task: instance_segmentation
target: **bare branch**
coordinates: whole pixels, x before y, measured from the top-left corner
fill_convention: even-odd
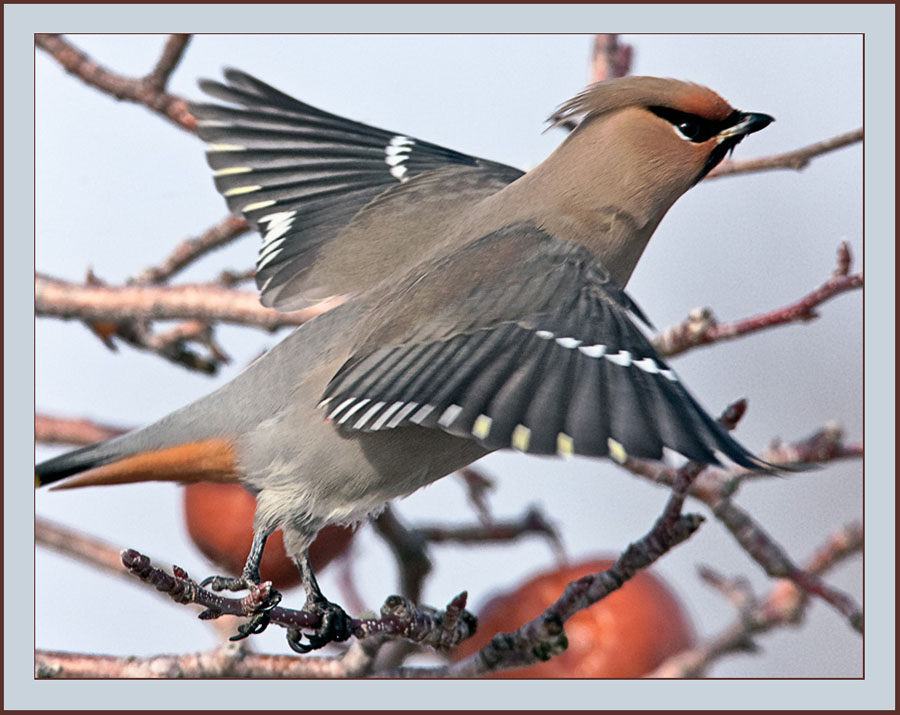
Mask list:
[[[416,530],[427,541],[433,543],[483,544],[513,541],[530,534],[539,534],[545,537],[558,560],[564,560],[564,553],[558,532],[538,508],[532,506],[523,516],[516,519],[507,520],[469,526],[419,525]]]
[[[208,253],[227,244],[245,233],[248,229],[248,224],[244,219],[229,215],[217,224],[211,227],[198,237],[186,239],[167,257],[161,265],[144,269],[132,282],[141,284],[148,283],[164,283],[186,267]]]
[[[623,77],[630,73],[633,54],[633,46],[619,42],[619,35],[612,33],[595,34],[591,62],[590,82],[598,82],[615,78]],[[558,126],[568,131],[572,130],[577,126],[577,122],[570,120],[560,122]]]
[[[188,321],[162,333],[155,332],[149,322],[131,319],[116,321],[86,319],[85,324],[112,352],[117,350],[116,338],[140,350],[151,352],[177,365],[208,374],[215,374],[221,365],[229,362],[230,358],[215,341],[212,327],[209,323],[198,321]],[[84,284],[94,287],[102,287],[107,285],[89,270]],[[197,343],[206,349],[207,355],[201,355],[189,347],[189,343]]]
[[[76,76],[87,84],[117,99],[131,101],[145,106],[186,130],[194,132],[197,120],[188,112],[187,102],[182,98],[164,91],[159,82],[167,77],[167,67],[171,60],[165,53],[157,65],[163,64],[162,72],[155,70],[146,78],[125,77],[103,67],[59,35],[37,33],[35,37],[35,44],[49,54],[68,72]],[[167,45],[166,50],[170,49],[171,45]]]
[[[147,83],[159,91],[164,91],[171,75],[177,67],[191,38],[191,34],[180,34],[176,33],[169,36],[162,53],[153,70],[144,78]]]
[[[121,560],[121,549],[86,533],[36,516],[34,527],[34,536],[36,544],[70,557],[87,565],[108,573],[124,578],[133,583],[133,578],[124,567]],[[209,624],[218,630],[223,638],[228,638],[234,631],[233,624],[227,623],[232,619],[213,620]]]
[[[823,463],[843,459],[863,457],[863,445],[845,442],[843,429],[837,422],[829,421],[823,427],[804,439],[791,443],[784,443],[780,440],[774,440],[762,456],[764,460],[774,464],[787,466]],[[738,477],[743,480],[766,476],[766,473],[746,473]]]
[[[815,308],[837,295],[863,286],[863,275],[859,273],[850,275],[851,255],[849,245],[843,241],[838,248],[838,266],[833,275],[818,288],[792,304],[757,316],[728,323],[718,323],[709,308],[694,310],[686,320],[665,330],[653,338],[652,342],[661,355],[671,357],[696,347],[729,340],[770,328],[795,322],[806,322],[818,317]]]
[[[222,271],[217,281],[222,285],[229,288],[244,282],[254,279],[256,274],[255,268],[250,268],[239,271],[231,270]]]
[[[513,541],[532,534],[544,535],[557,559],[561,561],[566,560],[558,532],[542,513],[535,507],[528,509],[524,515],[516,519],[469,525],[421,525],[409,527],[400,520],[389,506],[373,522],[375,529],[385,540],[393,552],[400,572],[401,592],[414,601],[418,600],[425,579],[432,569],[432,564],[427,547],[431,543],[484,544]]]
[[[467,498],[469,503],[475,511],[480,523],[485,526],[489,526],[493,520],[486,496],[488,491],[494,487],[493,482],[479,470],[469,466],[461,469],[456,473],[465,485]]]
[[[729,498],[723,498],[717,503],[711,506],[715,515],[731,533],[748,555],[764,568],[767,574],[774,577],[788,578],[806,593],[817,595],[843,615],[855,630],[862,632],[863,624],[863,615],[862,610],[851,597],[821,581],[817,576],[806,572],[794,564],[787,552],[744,510],[739,507]]]
[[[633,55],[633,47],[628,44],[620,43],[618,34],[602,34],[595,34],[592,57],[592,82],[598,82],[614,78],[624,77],[630,73]]]
[[[828,540],[814,555],[809,561],[806,570],[811,573],[818,575],[822,575],[832,568],[848,558],[862,551],[864,543],[864,532],[861,524],[857,523],[846,524],[842,529],[832,534]]]
[[[36,544],[46,547],[74,558],[86,564],[120,576],[128,576],[127,572],[123,567],[119,550],[108,543],[75,530],[36,516],[34,533]]]
[[[81,285],[35,273],[35,315],[67,319],[94,320],[118,322],[130,319],[140,320],[199,319],[207,322],[218,321],[259,327],[273,331],[279,327],[299,325],[343,302],[340,298],[328,299],[301,310],[283,314],[260,304],[257,293],[233,291],[217,285],[205,284],[170,286],[147,286],[137,285],[120,287]]]
[[[375,644],[374,639],[370,641],[357,641],[342,655],[334,657],[300,658],[295,656],[261,655],[250,652],[241,644],[229,643],[208,652],[179,655],[159,655],[147,657],[120,657],[44,651],[35,651],[35,678],[284,678],[358,678],[368,675],[374,660]]]
[[[681,510],[693,483],[707,465],[689,461],[676,473],[670,496],[662,513],[653,526],[641,539],[629,545],[611,568],[603,572],[588,575],[568,585],[561,596],[540,615],[513,632],[496,635],[489,644],[470,657],[453,664],[429,669],[400,668],[388,674],[397,677],[477,677],[496,670],[521,667],[549,659],[565,650],[568,644],[563,624],[576,613],[594,604],[619,588],[639,570],[647,567],[668,551],[691,536],[704,521],[700,515],[682,515]],[[726,408],[719,421],[727,429],[732,429],[743,414],[746,406],[742,400]]]
[[[123,567],[120,548],[81,531],[35,516],[34,535],[36,544],[72,558],[88,566],[96,568],[103,572],[123,578],[133,583],[133,576]],[[235,627],[228,619],[210,621],[210,625],[220,632],[221,638],[227,638],[233,634]]]
[[[761,456],[763,460],[788,470],[795,467],[863,456],[862,445],[845,443],[843,429],[837,424],[830,422],[806,438],[786,444],[777,439]],[[723,494],[734,495],[742,482],[752,479],[771,478],[773,472],[752,472],[739,467],[729,468],[708,468],[692,486],[691,495],[703,501],[716,500]],[[677,471],[659,462],[637,459],[627,459],[622,466],[631,473],[658,484],[673,485]]]
[[[821,141],[797,150],[778,155],[748,160],[728,160],[723,162],[706,176],[706,180],[741,174],[745,174],[777,169],[803,170],[809,164],[812,159],[839,149],[862,141],[864,136],[863,127],[855,130]]]
[[[147,321],[130,319],[120,322],[87,322],[88,326],[99,336],[110,349],[115,349],[114,336],[136,348],[154,353],[169,361],[187,368],[208,374],[215,374],[222,365],[231,360],[216,340],[211,322],[191,320],[163,333],[155,332]],[[145,269],[136,277],[127,282],[132,285],[157,284],[166,282],[179,272],[208,253],[232,241],[243,234],[248,228],[246,221],[238,217],[228,216],[198,237],[185,240],[159,265]],[[202,355],[189,347],[190,342],[204,346],[206,354]],[[87,282],[92,285],[104,285],[95,278]]]
[[[742,585],[742,599],[729,598],[738,608],[740,616],[735,622],[715,637],[707,639],[694,648],[676,655],[669,659],[646,677],[687,678],[702,677],[711,665],[723,656],[731,653],[755,650],[751,637],[766,632],[782,625],[798,623],[802,619],[809,604],[808,594],[789,579],[777,581],[766,600],[759,602],[753,598],[746,585]],[[809,562],[806,572],[810,574],[821,575],[830,568],[853,555],[862,551],[863,543],[863,532],[860,524],[849,524],[831,536],[828,541]]]
[[[136,346],[150,351],[176,363],[207,374],[215,374],[221,365],[229,363],[231,359],[221,346],[216,342],[212,325],[204,321],[187,321],[161,333],[153,333],[148,329],[139,343],[131,343]],[[208,356],[202,356],[187,348],[187,343],[196,343],[204,346],[208,352]],[[121,332],[117,332],[117,336],[122,336]]]
[[[230,362],[230,358],[215,340],[213,328],[208,322],[198,321],[186,321],[164,332],[155,332],[148,321],[124,320],[119,322],[95,321],[85,321],[87,326],[98,335],[108,348],[114,351],[118,348],[113,338],[117,338],[134,348],[155,354],[172,363],[188,369],[211,375],[216,374],[220,366]],[[206,349],[205,355],[199,353],[189,347],[190,342],[198,344]]]
[[[425,606],[416,606],[401,596],[390,596],[382,606],[380,618],[350,619],[350,632],[358,639],[384,636],[395,639],[404,639],[440,650],[447,651],[474,633],[477,621],[473,615],[465,611],[467,596],[464,591],[452,599],[444,612]],[[202,605],[205,610],[198,616],[205,621],[224,615],[251,616],[268,600],[272,590],[271,582],[264,582],[250,591],[249,595],[241,599],[225,597],[203,588],[194,582],[183,569],[175,566],[171,575],[151,565],[149,557],[128,548],[121,553],[122,562],[131,573],[167,595],[177,603]],[[321,615],[315,613],[276,606],[267,611],[270,623],[294,630],[317,628],[321,623]]]
[[[702,566],[698,568],[698,573],[701,579],[717,591],[733,605],[738,609],[742,609],[753,603],[752,587],[748,579],[742,576],[727,578],[709,567]]]
[[[190,320],[163,333],[155,332],[148,321],[130,318],[118,321],[102,320],[85,320],[86,325],[112,350],[116,349],[115,337],[137,349],[153,353],[177,365],[208,374],[215,374],[222,365],[228,363],[230,359],[223,349],[215,340],[213,327],[209,322]],[[161,265],[147,268],[136,277],[127,281],[129,285],[157,284],[165,282],[192,263],[211,251],[228,243],[244,233],[248,227],[243,219],[229,216],[198,237],[184,240]],[[106,286],[89,270],[85,284],[92,286]],[[192,342],[205,348],[205,354],[201,354],[191,348]]]
[[[796,566],[782,547],[746,512],[734,503],[733,499],[741,482],[752,473],[737,467],[732,470],[720,469],[708,469],[691,487],[690,494],[707,504],[716,516],[743,548],[770,576],[789,579],[806,593],[819,596],[845,617],[854,629],[861,631],[863,626],[863,611],[852,598],[822,582],[815,574],[804,571]],[[789,446],[776,445],[771,456],[787,457],[778,461],[779,466],[786,467],[862,455],[861,447],[843,445],[841,430],[828,426],[806,439]],[[623,466],[634,474],[662,484],[675,484],[679,473],[663,464],[629,458]]]
[[[402,594],[414,601],[419,600],[425,579],[433,567],[432,562],[427,550],[427,544],[422,534],[404,524],[391,507],[387,506],[378,517],[373,520],[373,525],[376,531],[386,542],[395,556],[400,574],[400,589]]]
[[[500,634],[494,637],[490,644],[474,655],[457,663],[435,668],[401,668],[385,675],[396,677],[477,677],[492,671],[524,666],[549,659],[565,650],[569,645],[562,625],[577,612],[595,603],[619,588],[639,570],[648,566],[669,550],[689,537],[702,524],[703,518],[696,515],[679,515],[673,520],[668,509],[644,537],[630,545],[611,568],[603,572],[586,576],[568,585],[560,598],[539,616],[512,633]]]
[[[36,442],[50,444],[88,445],[123,434],[128,430],[98,423],[87,419],[75,419],[61,418],[43,414],[35,414],[34,430]]]

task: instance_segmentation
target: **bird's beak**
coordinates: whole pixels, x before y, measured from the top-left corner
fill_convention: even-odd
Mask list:
[[[763,129],[775,120],[770,115],[759,113],[744,113],[737,123],[721,131],[717,136],[718,141],[721,142],[729,139],[734,140],[740,140],[745,136]]]

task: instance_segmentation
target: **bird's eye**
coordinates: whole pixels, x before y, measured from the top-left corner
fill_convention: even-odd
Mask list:
[[[674,125],[678,132],[687,139],[693,141],[697,139],[702,131],[699,123],[691,119],[686,119]]]
[[[648,108],[651,112],[670,123],[676,131],[683,139],[695,143],[705,142],[713,136],[722,128],[723,122],[712,121],[695,115],[665,107],[652,106]]]

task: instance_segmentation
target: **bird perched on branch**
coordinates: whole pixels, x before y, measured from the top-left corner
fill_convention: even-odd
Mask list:
[[[347,615],[322,595],[308,562],[307,549],[323,525],[357,522],[385,505],[500,448],[539,454],[660,458],[665,447],[699,462],[716,463],[720,455],[750,469],[766,466],[733,439],[701,408],[633,322],[643,315],[623,290],[654,229],[677,198],[704,177],[747,135],[768,126],[771,116],[739,111],[704,86],[669,79],[630,77],[593,85],[562,106],[549,121],[574,128],[552,155],[528,173],[402,134],[378,129],[313,108],[238,70],[227,70],[225,82],[201,81],[204,92],[227,103],[192,105],[219,192],[262,236],[256,276],[263,304],[286,312],[327,296],[347,296],[345,303],[303,325],[224,387],[143,429],[48,460],[35,468],[38,483],[74,487],[155,480],[239,482],[257,496],[253,544],[241,578],[211,577],[212,588],[238,590],[259,584],[259,562],[266,539],[278,527],[305,581],[307,610],[321,614],[321,625],[313,634],[288,633],[291,646],[300,653],[349,636]],[[263,609],[240,633],[258,632],[268,621]]]

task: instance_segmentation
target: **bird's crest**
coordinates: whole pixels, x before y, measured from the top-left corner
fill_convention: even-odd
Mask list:
[[[563,125],[580,125],[585,121],[614,110],[632,106],[665,107],[696,115],[711,120],[724,120],[733,112],[733,108],[715,92],[701,85],[674,79],[642,76],[630,76],[608,80],[591,85],[574,97],[563,104],[548,119],[551,128]]]

